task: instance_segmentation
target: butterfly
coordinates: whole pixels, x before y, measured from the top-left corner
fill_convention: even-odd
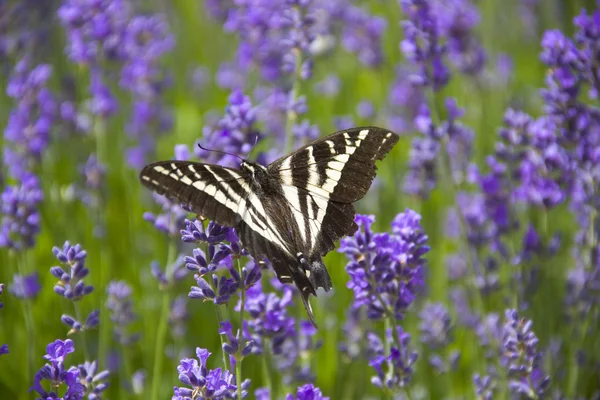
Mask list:
[[[367,193],[376,174],[375,160],[382,160],[398,141],[399,135],[378,127],[359,127],[336,132],[306,145],[266,166],[244,159],[238,169],[188,161],[160,161],[145,166],[140,173],[140,180],[143,185],[159,194],[185,205],[193,212],[224,226],[235,228],[241,243],[255,259],[260,260],[265,257],[269,260],[280,282],[296,284],[310,321],[316,326],[309,300],[319,287],[328,292],[332,287],[330,276],[323,262],[323,256],[333,249],[338,239],[355,233],[358,227],[354,220],[356,211],[353,204]]]

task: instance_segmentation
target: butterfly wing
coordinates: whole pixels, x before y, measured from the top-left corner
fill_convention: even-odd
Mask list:
[[[143,185],[156,192],[170,199],[189,206],[193,212],[214,221],[222,226],[235,227],[240,219],[239,208],[244,201],[245,191],[243,187],[245,176],[241,171],[219,166],[185,161],[162,161],[145,166],[140,173],[140,180]]]
[[[337,132],[313,142],[273,162],[267,169],[271,175],[278,178],[293,209],[296,221],[302,229],[313,253],[324,254],[333,250],[336,241],[341,237],[353,234],[358,229],[354,221],[355,211],[352,203],[362,198],[369,189],[377,171],[375,162],[384,158],[397,142],[399,138],[396,134],[384,129],[375,127],[359,127]]]

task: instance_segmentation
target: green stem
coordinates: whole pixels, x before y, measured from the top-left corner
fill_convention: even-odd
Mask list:
[[[270,362],[270,354],[269,349],[271,344],[268,339],[265,339],[263,345],[262,363],[262,367],[264,378],[266,382],[266,386],[269,392],[271,398],[277,398],[273,392],[274,387],[273,386],[273,381],[271,377]]]
[[[238,345],[238,357],[236,365],[236,377],[238,400],[242,400],[242,362],[243,358],[241,353],[244,347],[242,342],[243,338],[240,333],[240,342]],[[245,283],[243,279],[241,261],[238,257],[237,262],[238,272],[242,281],[241,280],[240,297],[240,332],[243,332],[244,313],[245,301]]]
[[[20,304],[21,302],[24,318],[26,331],[27,343],[26,376],[33,376],[33,367],[35,363],[33,351],[35,348],[35,335],[31,304],[31,299],[21,299]],[[18,257],[17,263],[10,262],[9,264],[17,265],[17,271],[20,276],[24,277],[26,273],[25,266],[27,263],[26,258],[26,254],[24,253],[17,254],[12,251],[9,251],[9,257],[13,260]]]
[[[215,309],[219,325],[220,326],[222,322],[225,322],[225,317],[224,319],[222,308],[221,310],[222,305],[215,304]],[[230,370],[230,365],[229,367],[228,359],[226,354],[223,350],[222,352],[224,369],[229,370]],[[222,350],[225,343],[225,335],[221,334],[219,336],[221,343],[221,348]]]
[[[100,312],[99,341],[98,356],[103,359],[98,362],[106,366],[106,356],[110,343],[112,322],[111,324],[108,313],[104,312]],[[94,135],[96,151],[96,156],[98,163],[108,166],[108,161],[106,157],[106,124],[102,117],[97,117],[94,122]],[[108,249],[103,238],[100,242],[100,248],[98,252],[99,274],[99,287],[105,291],[110,280],[113,275],[111,262],[106,262]],[[103,231],[106,227],[104,223],[107,214],[108,214],[106,197],[103,191],[99,189],[98,196],[98,203],[93,216],[94,226],[100,226]]]
[[[238,400],[242,400],[242,366],[242,361],[241,357],[237,360],[236,365],[236,374],[237,394]]]
[[[79,331],[79,336],[81,339],[81,344],[83,348],[83,351],[86,362],[90,360],[87,343],[86,338],[86,333],[85,329],[80,332]],[[78,301],[74,301],[73,303],[77,320],[81,322],[82,320],[83,322],[82,315]]]
[[[157,400],[159,396],[160,386],[160,379],[165,352],[165,344],[167,335],[170,303],[170,288],[166,287],[163,291],[162,299],[161,312],[155,345],[153,375],[151,400]],[[168,247],[167,260],[166,266],[168,265],[174,257],[175,250],[175,244],[172,240]]]
[[[168,319],[169,315],[170,297],[169,290],[164,290],[161,308],[161,314],[157,334],[157,338],[155,344],[153,373],[152,392],[151,399],[156,400],[159,398],[160,378],[164,356],[165,342],[167,334]]]

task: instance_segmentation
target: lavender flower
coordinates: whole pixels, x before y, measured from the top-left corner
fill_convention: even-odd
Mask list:
[[[330,398],[323,395],[320,389],[316,387],[312,384],[307,384],[302,386],[297,389],[296,395],[292,394],[287,394],[286,400],[327,400]]]
[[[269,389],[267,388],[260,388],[256,389],[254,394],[256,399],[259,400],[269,400],[271,399],[271,395]]]
[[[9,288],[9,292],[18,298],[23,299],[30,299],[35,298],[42,289],[41,285],[39,281],[39,275],[36,271],[33,274],[27,275],[22,276],[17,274],[14,275],[12,284]]]
[[[382,37],[386,27],[386,20],[380,17],[372,16],[365,12],[362,8],[344,4],[344,10],[341,16],[343,27],[341,34],[343,48],[352,53],[356,53],[361,63],[369,67],[377,67],[383,62]]]
[[[66,356],[74,351],[74,345],[72,340],[68,339],[64,341],[60,340],[50,343],[47,347],[47,354],[43,357],[47,360],[50,361],[35,374],[33,386],[29,390],[34,390],[40,395],[35,399],[44,400],[50,398],[58,398],[62,397],[55,391],[59,388],[66,386],[63,396],[70,399],[82,399],[85,393],[85,388],[79,381],[79,370],[74,367],[66,369],[64,365]],[[44,380],[50,381],[50,391],[47,391],[42,384]]]
[[[0,283],[0,295],[2,294],[4,290],[4,285],[5,287],[4,283]],[[4,302],[3,304],[0,300],[0,308],[1,310],[4,306]]]
[[[442,59],[446,52],[446,45],[442,42],[443,36],[431,3],[423,0],[400,0],[401,6],[408,19],[402,22],[404,33],[404,38],[401,43],[401,49],[407,59],[419,67],[419,73],[413,79],[423,85],[431,86],[436,91],[447,84],[450,77],[450,70]]]
[[[282,354],[282,346],[290,334],[295,330],[294,323],[294,318],[288,314],[288,307],[291,303],[293,295],[292,289],[284,285],[282,294],[280,298],[276,293],[264,293],[260,281],[246,290],[245,309],[249,316],[244,322],[245,338],[254,342],[252,353],[261,354],[265,346],[270,342],[273,354]]]
[[[434,349],[439,349],[445,347],[452,339],[452,330],[451,319],[447,309],[442,303],[431,303],[426,305],[425,305],[419,315],[421,319],[421,322],[419,326],[421,333],[421,341]]]
[[[54,291],[58,294],[68,299],[75,301],[81,300],[85,296],[91,293],[94,289],[92,285],[85,285],[83,279],[89,274],[89,270],[85,265],[86,251],[82,249],[80,245],[71,246],[67,240],[61,249],[57,247],[53,247],[52,251],[56,258],[68,268],[68,273],[64,271],[62,267],[56,266],[51,268],[49,272],[60,281],[54,286]]]
[[[371,378],[371,383],[377,387],[383,388],[404,387],[409,383],[412,378],[413,372],[413,366],[418,357],[417,353],[409,349],[410,341],[410,335],[402,330],[401,326],[396,326],[395,331],[396,339],[392,337],[392,330],[386,331],[387,340],[393,342],[389,355],[384,355],[381,347],[376,350],[376,355],[368,364],[375,369],[376,375]]]
[[[227,354],[234,357],[236,361],[240,362],[239,361],[250,354],[252,350],[253,342],[251,341],[247,341],[243,344],[241,341],[241,332],[239,329],[234,337],[232,330],[232,326],[229,321],[225,321],[220,323],[220,327],[218,333],[227,337],[227,341],[223,345],[223,351]]]
[[[162,207],[162,214],[156,214],[149,212],[144,212],[143,219],[153,224],[156,229],[171,236],[177,236],[188,212],[179,205],[174,203],[170,200],[163,196],[153,193],[152,195],[155,201]]]
[[[151,269],[152,275],[156,278],[159,283],[160,288],[164,288],[170,286],[183,279],[189,275],[188,269],[185,266],[185,260],[183,256],[179,256],[174,262],[166,266],[165,271],[161,270],[158,262],[154,261],[151,265]]]
[[[97,2],[86,0],[65,0],[58,10],[58,16],[67,33],[68,39],[66,52],[73,61],[80,64],[89,65],[97,64],[102,60],[119,60],[123,58],[122,44],[125,31],[130,15],[130,7],[128,2],[120,0],[104,0]]]
[[[85,204],[91,207],[98,207],[100,204],[100,195],[105,183],[106,167],[97,159],[96,155],[91,154],[85,164],[81,165],[79,168],[80,172],[85,178],[85,183],[82,188],[78,188],[79,195]]]
[[[108,387],[108,383],[102,381],[108,378],[109,373],[107,370],[97,373],[97,361],[87,362],[77,367],[71,367],[67,369],[65,365],[66,356],[75,351],[73,341],[69,339],[63,341],[58,339],[47,346],[47,354],[43,357],[50,362],[46,364],[35,374],[33,386],[29,389],[35,391],[40,395],[35,400],[59,399],[57,398],[72,399],[82,399],[85,397],[89,399],[101,399],[101,393]],[[43,380],[49,380],[50,391],[45,390]],[[64,393],[61,396],[57,390],[66,385]]]
[[[444,101],[447,118],[436,126],[431,117],[431,111],[425,103],[421,104],[417,115],[414,120],[414,125],[423,135],[414,139],[412,144],[409,165],[409,172],[405,180],[404,188],[408,193],[427,198],[431,190],[436,186],[438,177],[438,170],[448,168],[452,185],[458,185],[466,176],[471,152],[473,133],[470,129],[460,123],[457,119],[463,116],[464,110],[458,107],[455,99],[449,98]],[[449,165],[438,165],[438,159],[447,157]],[[440,151],[447,151],[446,155],[440,155]],[[447,141],[445,148],[441,145]]]
[[[209,370],[206,365],[207,360],[211,353],[205,349],[197,348],[196,353],[198,360],[189,358],[182,359],[180,364],[177,368],[180,382],[187,387],[174,387],[174,400],[187,400],[199,395],[203,398],[222,399],[231,399],[236,397],[237,393],[237,386],[235,376],[228,371],[220,368]],[[246,397],[248,393],[247,389],[251,383],[248,379],[241,383],[242,387],[242,396]]]
[[[129,333],[129,326],[136,318],[136,314],[134,313],[133,304],[130,298],[132,294],[132,288],[123,281],[111,281],[106,290],[108,297],[106,306],[111,312],[110,318],[114,325],[114,333],[117,341],[125,346],[139,340],[139,334],[133,334]]]
[[[10,248],[19,250],[31,247],[35,244],[35,238],[40,230],[40,216],[38,211],[38,207],[43,198],[43,194],[41,190],[39,181],[37,177],[28,173],[22,177],[21,183],[13,186],[6,186],[0,198],[0,210],[2,214],[2,218],[0,224],[0,247]]]
[[[484,400],[493,400],[496,389],[496,382],[491,376],[487,375],[482,376],[476,373],[473,377],[473,381],[475,388],[475,392],[479,399]]]
[[[203,146],[210,149],[221,150],[231,154],[238,155],[242,157],[246,156],[251,150],[253,141],[260,139],[255,132],[256,115],[257,111],[250,101],[249,97],[239,90],[233,90],[229,97],[224,117],[218,121],[216,127],[212,128],[206,126],[203,130]],[[236,157],[227,155],[223,156],[215,152],[210,153],[200,149],[195,149],[197,156],[205,162],[229,166],[237,165],[240,160]]]
[[[6,344],[2,344],[4,345],[0,345],[0,355],[8,354],[9,352],[8,345]]]
[[[82,323],[78,321],[73,317],[64,313],[61,317],[61,320],[63,323],[71,328],[67,334],[70,335],[75,333],[93,329],[98,327],[100,321],[99,318],[99,310],[94,310],[87,316],[86,320]]]
[[[102,382],[109,378],[109,370],[98,372],[98,364],[95,360],[91,362],[87,361],[78,366],[79,372],[79,382],[84,386],[86,395],[88,399],[100,400],[102,392],[107,389],[109,385],[108,382]]]
[[[26,58],[18,62],[7,86],[7,94],[16,101],[15,107],[11,110],[6,128],[4,132],[5,143],[4,150],[4,162],[8,170],[9,175],[17,180],[24,181],[28,171],[32,171],[39,164],[43,152],[47,146],[50,132],[55,115],[55,104],[52,93],[46,86],[52,71],[49,65],[43,64],[30,68],[30,61]]]
[[[350,260],[345,270],[349,273],[351,279],[347,286],[354,291],[354,308],[365,306],[368,311],[368,317],[372,319],[380,319],[386,316],[392,316],[396,319],[401,319],[408,306],[413,302],[416,292],[424,286],[422,271],[424,261],[421,257],[428,252],[427,237],[420,226],[420,216],[413,211],[409,210],[397,215],[392,225],[394,233],[374,233],[370,230],[375,217],[369,216],[357,215],[356,221],[361,228],[353,237],[342,239],[340,252],[345,253]]]
[[[503,364],[507,369],[510,380],[509,385],[511,392],[516,395],[522,394],[531,397],[537,397],[542,396],[548,387],[550,380],[550,376],[544,376],[541,370],[541,362],[542,354],[537,351],[538,340],[531,329],[532,325],[531,321],[526,319],[520,318],[516,310],[508,310],[505,313],[505,322],[503,328],[503,354],[502,358]]]
[[[135,16],[129,22],[123,37],[122,49],[125,56],[125,61],[121,74],[120,85],[133,94],[134,100],[132,117],[127,127],[127,132],[137,145],[127,150],[127,158],[130,165],[135,168],[141,168],[146,162],[147,156],[153,152],[155,147],[153,134],[158,134],[168,131],[172,124],[171,113],[163,107],[160,96],[167,83],[164,74],[158,63],[159,59],[173,48],[174,40],[170,33],[166,19],[159,15],[151,16]]]

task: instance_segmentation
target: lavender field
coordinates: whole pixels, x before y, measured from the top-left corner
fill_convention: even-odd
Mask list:
[[[0,125],[3,129],[0,177],[0,399],[332,399],[600,399],[600,2],[579,0],[172,0],[0,0]],[[366,196],[356,203],[358,231],[340,240],[324,259],[334,288],[310,298],[318,328],[310,323],[295,285],[280,283],[267,260],[253,259],[233,229],[199,218],[177,202],[151,192],[140,183],[139,173],[147,163],[175,158],[238,168],[240,157],[267,164],[322,136],[359,126],[377,126],[399,134],[400,140],[386,158],[377,162],[378,174]]]

